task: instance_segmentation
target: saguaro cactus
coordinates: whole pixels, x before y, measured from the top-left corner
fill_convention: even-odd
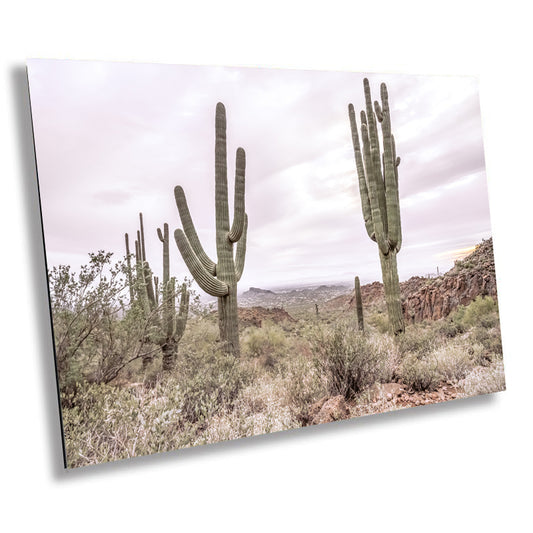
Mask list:
[[[128,233],[125,233],[126,260],[126,269],[127,281],[129,289],[130,299],[130,306],[133,305],[134,299],[134,292],[132,272],[131,265],[131,257],[129,245],[129,238]]]
[[[238,329],[237,298],[237,283],[241,278],[244,267],[246,248],[247,226],[247,216],[245,212],[245,150],[238,148],[236,154],[235,194],[233,222],[230,229],[228,201],[226,135],[226,118],[225,107],[221,102],[216,105],[215,132],[215,203],[217,263],[213,262],[206,254],[200,242],[191,217],[184,192],[181,186],[175,187],[175,198],[183,228],[175,231],[175,240],[186,265],[199,286],[210,295],[218,297],[218,316],[221,341],[225,352],[236,356],[240,355]],[[236,256],[234,260],[233,246],[237,242]]]
[[[174,367],[179,343],[183,335],[187,321],[189,305],[189,292],[185,283],[181,286],[180,295],[179,311],[176,313],[176,282],[174,277],[170,278],[169,257],[169,233],[168,224],[165,223],[163,233],[158,227],[157,232],[159,238],[163,244],[163,266],[162,305],[158,304],[159,281],[157,277],[153,276],[149,264],[146,260],[143,219],[142,213],[139,213],[140,226],[135,243],[136,269],[136,280],[135,285],[136,300],[143,315],[150,324],[146,341],[160,346],[163,354],[163,370],[170,370]],[[153,358],[147,354],[143,359],[143,367],[146,368]]]
[[[170,278],[169,257],[169,231],[168,224],[165,222],[163,232],[158,228],[157,233],[160,240],[163,244],[163,255],[162,308],[161,333],[158,339],[158,343],[161,347],[163,355],[163,371],[171,370],[174,366],[177,354],[178,345],[184,333],[188,317],[189,299],[189,293],[185,283],[182,284],[180,295],[180,306],[178,314],[176,311],[175,294],[176,296],[175,277]]]
[[[355,278],[355,298],[356,316],[359,330],[364,331],[363,309],[361,293],[360,286],[360,281],[358,275]]]
[[[400,251],[402,241],[398,185],[398,167],[401,159],[396,156],[394,137],[391,132],[391,122],[387,88],[385,84],[381,83],[381,105],[376,101],[372,104],[369,81],[365,77],[364,88],[366,111],[361,111],[361,134],[363,146],[363,153],[361,149],[357,124],[353,105],[349,103],[349,114],[364,222],[369,236],[378,246],[382,272],[382,276],[391,332],[398,335],[405,330],[402,310],[396,254]],[[383,153],[380,153],[380,144],[376,120],[380,122],[382,131]]]

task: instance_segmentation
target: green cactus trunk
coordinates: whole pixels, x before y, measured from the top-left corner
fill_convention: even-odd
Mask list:
[[[370,238],[378,244],[384,289],[389,319],[389,330],[396,335],[401,334],[405,330],[402,309],[396,255],[400,251],[402,239],[399,203],[398,172],[400,158],[396,156],[395,141],[391,131],[390,113],[387,86],[381,83],[381,105],[376,101],[372,104],[369,81],[364,78],[364,89],[366,109],[361,112],[361,134],[363,150],[361,148],[353,104],[348,107],[363,216],[367,232]],[[381,123],[383,152],[380,156],[380,143],[377,126],[377,122]]]
[[[228,353],[238,356],[240,351],[239,346],[238,314],[237,295],[237,285],[230,286],[228,295],[223,297],[218,297],[218,307],[219,323],[220,339],[222,343],[223,350]]]
[[[404,332],[405,327],[401,301],[400,287],[397,266],[396,252],[391,251],[386,255],[379,251],[381,265],[384,290],[389,321],[389,328],[393,334],[397,335]]]
[[[129,289],[130,299],[130,306],[133,305],[134,299],[134,293],[133,280],[131,262],[131,257],[129,245],[129,237],[128,233],[125,233],[126,260],[127,270],[127,281]]]
[[[228,201],[226,141],[226,115],[224,105],[218,102],[216,109],[215,128],[215,208],[217,264],[213,262],[204,251],[191,218],[183,189],[179,185],[175,189],[175,198],[183,228],[174,232],[176,243],[189,270],[200,287],[209,294],[218,298],[218,313],[220,337],[224,352],[236,356],[240,355],[238,327],[237,284],[243,272],[246,249],[247,223],[247,216],[245,212],[245,151],[241,148],[237,148],[236,159],[235,194],[233,223],[230,228]],[[233,247],[237,242],[237,249],[235,259]]]
[[[355,289],[354,296],[355,294],[356,311],[356,315],[358,327],[358,330],[364,331],[363,307],[360,286],[360,282],[359,277],[355,276]]]
[[[174,369],[177,357],[178,347],[178,343],[172,339],[168,339],[161,347],[162,353],[163,354],[162,369],[164,372],[168,372]]]

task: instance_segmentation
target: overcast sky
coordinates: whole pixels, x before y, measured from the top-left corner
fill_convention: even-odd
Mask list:
[[[124,232],[129,232],[132,248],[140,210],[144,213],[148,260],[157,274],[161,269],[162,247],[155,230],[167,221],[172,231],[181,226],[173,196],[174,185],[183,185],[195,225],[205,250],[216,262],[214,196],[214,126],[216,102],[225,103],[227,118],[229,192],[232,208],[235,151],[239,145],[246,150],[246,207],[249,223],[246,263],[239,291],[252,286],[267,288],[293,284],[351,280],[358,274],[363,283],[381,279],[377,246],[367,236],[362,217],[347,107],[352,102],[357,112],[364,107],[363,77],[369,77],[374,100],[379,97],[379,83],[385,80],[389,91],[392,127],[401,161],[399,172],[403,246],[397,258],[400,278],[448,270],[460,252],[491,236],[477,82],[474,78],[216,67],[200,67],[101,62],[34,60],[28,62],[29,78],[48,265],[70,264],[75,269],[87,262],[87,253],[101,249],[124,256]],[[171,244],[171,272],[179,277],[189,274],[173,240]]]

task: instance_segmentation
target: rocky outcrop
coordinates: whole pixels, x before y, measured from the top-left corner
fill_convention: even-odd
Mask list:
[[[249,290],[244,292],[243,296],[259,295],[266,294],[275,294],[274,292],[270,290],[253,287],[250,287]]]
[[[474,251],[462,261],[456,261],[454,268],[442,276],[427,280],[416,290],[404,293],[403,306],[405,319],[409,322],[417,322],[425,319],[436,320],[447,316],[460,305],[466,305],[479,296],[490,296],[497,299],[497,294],[492,238],[479,244]]]
[[[430,278],[415,276],[406,281],[400,283],[404,316],[408,323],[418,322],[425,319],[436,320],[447,316],[460,305],[466,305],[479,296],[490,296],[496,299],[497,293],[492,238],[480,243],[473,252],[461,261],[457,261],[454,267],[448,272],[440,277]],[[375,282],[361,286],[361,293],[364,307],[384,301],[383,286],[380,282]],[[351,312],[355,310],[355,299],[353,294],[343,295],[333,299],[324,304],[324,308],[332,310],[341,309]]]
[[[263,321],[270,321],[277,324],[284,322],[296,322],[296,320],[284,310],[280,308],[272,308],[268,309],[263,307],[253,307],[249,308],[238,308],[239,326],[243,328],[251,326],[258,327],[262,327]]]

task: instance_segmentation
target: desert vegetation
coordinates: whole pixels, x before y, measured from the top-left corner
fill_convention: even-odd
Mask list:
[[[104,251],[89,255],[89,262],[76,274],[67,266],[55,267],[48,273],[67,464],[74,467],[250,436],[491,392],[505,389],[497,301],[485,292],[490,283],[483,277],[483,292],[469,299],[461,292],[461,303],[439,320],[415,320],[405,329],[406,309],[402,297],[395,258],[402,241],[398,189],[398,159],[391,130],[387,88],[381,86],[381,104],[371,102],[369,83],[364,81],[366,112],[361,113],[362,150],[352,105],[349,112],[364,222],[370,238],[378,244],[383,283],[382,296],[365,302],[358,276],[347,296],[355,303],[351,308],[341,304],[343,297],[325,301],[288,299],[279,310],[254,306],[249,322],[238,319],[242,311],[237,304],[237,286],[244,269],[248,223],[245,207],[245,151],[239,147],[236,152],[234,215],[230,226],[228,202],[225,107],[219,103],[215,111],[215,175],[216,263],[207,256],[197,235],[182,187],[175,187],[175,199],[183,229],[173,232],[177,249],[170,244],[168,223],[156,231],[162,244],[163,266],[162,278],[153,274],[146,256],[144,219],[140,213],[134,254],[130,253],[129,234],[125,234],[126,256],[118,261]],[[189,279],[177,280],[171,273],[170,256],[181,257],[200,289],[219,300],[217,313],[202,304]],[[432,306],[440,294],[434,290],[415,297],[417,301]],[[284,298],[268,290],[254,289],[254,298]],[[377,122],[382,123],[382,155],[379,146]]]
[[[310,301],[306,309],[295,308],[296,320],[274,322],[265,319],[260,326],[240,327],[240,358],[226,352],[221,342],[217,315],[206,311],[190,288],[190,313],[173,367],[164,367],[165,353],[150,332],[161,325],[158,312],[145,315],[135,303],[130,308],[126,260],[114,262],[109,253],[90,254],[89,264],[77,275],[66,267],[54,268],[50,275],[63,423],[68,466],[74,467],[261,434],[325,422],[502,390],[505,386],[497,304],[491,297],[480,297],[441,320],[422,322],[408,327],[404,334],[396,337],[388,330],[384,300],[365,306],[365,331],[359,331],[357,314],[341,309],[316,316],[314,302]]]

